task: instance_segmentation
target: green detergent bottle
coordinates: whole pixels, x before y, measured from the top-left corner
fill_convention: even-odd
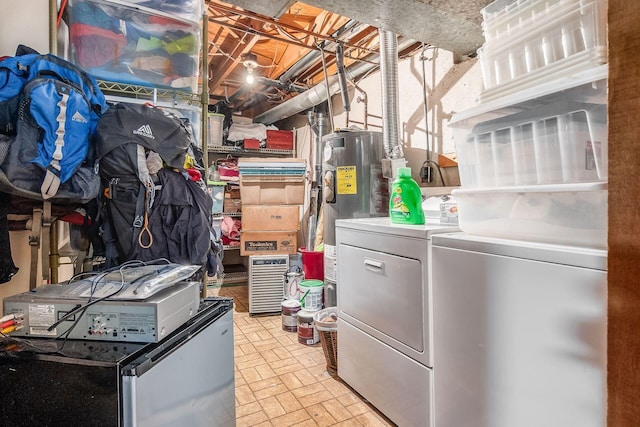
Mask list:
[[[416,181],[411,178],[411,169],[408,167],[399,167],[397,177],[392,184],[389,209],[391,222],[397,224],[425,224],[425,216],[422,207],[422,198],[420,189]]]

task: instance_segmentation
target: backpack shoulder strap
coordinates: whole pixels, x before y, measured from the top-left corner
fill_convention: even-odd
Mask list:
[[[37,207],[33,209],[33,216],[31,222],[31,231],[29,237],[29,243],[31,250],[29,289],[32,290],[36,288],[38,283],[37,275],[38,259],[38,252],[42,246],[42,279],[47,282],[49,278],[49,253],[50,249],[49,232],[52,223],[51,206],[50,202],[45,201],[42,207]]]
[[[33,215],[31,225],[31,231],[29,237],[29,244],[31,248],[30,272],[29,289],[32,290],[37,287],[37,277],[38,255],[40,247],[41,230],[43,209],[39,208],[33,208]]]
[[[42,277],[43,281],[48,283],[50,280],[50,253],[51,247],[50,232],[54,219],[52,216],[52,209],[51,202],[47,201],[43,201],[42,228],[42,239],[41,237],[42,245],[42,249],[41,253],[42,261]],[[56,246],[57,242],[55,242]]]
[[[61,167],[60,162],[63,157],[63,152],[66,122],[67,106],[69,95],[63,92],[57,105],[59,109],[59,113],[56,119],[57,126],[56,133],[55,148],[50,165],[47,167],[45,176],[41,188],[41,193],[44,201],[56,195],[60,186],[61,181],[60,177]]]

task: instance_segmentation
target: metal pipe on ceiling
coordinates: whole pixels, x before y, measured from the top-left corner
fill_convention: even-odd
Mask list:
[[[279,77],[279,80],[286,82],[293,79],[294,77],[320,59],[321,53],[319,49],[308,52],[307,54],[306,54]],[[349,37],[344,36],[349,32],[358,33],[365,25],[354,20],[350,20],[337,30],[331,34],[331,38],[341,41],[348,41]],[[328,42],[324,41],[319,44],[323,49],[327,48],[331,49],[335,46],[335,42]]]
[[[264,77],[260,77],[256,79],[256,83],[262,85],[266,86],[265,90],[259,94],[266,96],[274,92],[270,89],[275,88],[288,92],[293,92],[302,93],[309,89],[307,87],[291,83],[283,82],[279,80],[275,80]],[[236,101],[248,92],[248,87],[242,82],[238,82],[239,88],[231,95],[223,99],[227,104],[232,106],[233,108],[241,111],[249,106],[254,101],[253,96],[243,100],[236,106]],[[255,92],[254,88],[251,92]]]
[[[301,93],[307,90],[308,87],[288,82],[284,82],[279,80],[275,80],[264,77],[260,77],[256,79],[257,83],[267,86],[271,86],[289,92],[297,92]]]
[[[313,107],[327,100],[329,95],[334,95],[339,91],[340,87],[337,75],[333,75],[328,78],[328,85],[323,82],[319,83],[308,90],[261,114],[254,118],[254,122],[263,123],[268,125]],[[371,54],[365,58],[369,62],[359,62],[346,67],[347,73],[355,79],[371,71],[378,66],[375,62],[379,60],[380,54]],[[404,38],[397,43],[398,51],[404,50],[417,43],[413,40]],[[329,89],[327,92],[327,85]]]
[[[359,34],[367,25],[354,20],[350,20],[330,35],[331,39],[336,41],[329,42],[325,40],[318,43],[317,50],[311,51],[306,54],[294,64],[286,71],[278,77],[278,80],[284,84],[294,81],[298,76],[316,63],[321,60],[324,48],[335,49],[338,42],[344,42],[349,40],[355,35]]]
[[[276,79],[283,85],[291,84],[294,91],[301,92],[308,89],[308,87],[303,87],[299,85],[295,85],[289,82],[294,81],[297,76],[315,63],[321,60],[321,49],[326,48],[335,48],[336,42],[323,41],[318,44],[317,49],[311,51],[306,54],[281,75]],[[358,34],[366,25],[354,20],[350,20],[330,35],[331,38],[340,41],[345,41],[350,40],[349,33]],[[228,101],[232,104],[238,97],[243,95],[246,90],[242,87],[229,97]],[[269,86],[277,86],[275,83]],[[259,84],[262,81],[258,80]]]

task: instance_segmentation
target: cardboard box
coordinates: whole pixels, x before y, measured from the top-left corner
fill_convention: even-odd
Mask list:
[[[240,190],[238,186],[233,186],[227,185],[226,190],[225,188],[224,198],[239,199],[241,198]]]
[[[246,231],[283,231],[300,230],[300,205],[249,205],[243,204],[242,209],[242,229]]]
[[[242,208],[242,200],[240,199],[226,198],[224,200],[223,209],[224,213],[237,213],[241,212]]]
[[[293,150],[293,132],[284,130],[267,130],[266,133],[267,137],[266,142],[266,149]]]
[[[305,195],[305,176],[291,176],[283,175],[279,176],[263,175],[242,175],[240,178],[240,188],[241,198],[246,205],[299,205],[304,203]]]
[[[297,251],[297,231],[250,231],[242,230],[241,237],[240,256],[258,255],[285,254],[294,255]]]

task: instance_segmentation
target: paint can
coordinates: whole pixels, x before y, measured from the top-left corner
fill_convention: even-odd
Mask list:
[[[301,297],[301,303],[302,309],[310,311],[317,311],[323,308],[323,297],[324,283],[320,280],[302,280],[299,285]]]
[[[313,345],[319,342],[319,336],[317,331],[314,325],[313,315],[315,311],[302,310],[298,312],[297,319],[298,338],[298,342],[305,345]]]
[[[281,316],[282,320],[282,330],[289,332],[297,332],[297,319],[298,313],[301,308],[301,303],[296,299],[289,299],[281,302],[282,310]]]

